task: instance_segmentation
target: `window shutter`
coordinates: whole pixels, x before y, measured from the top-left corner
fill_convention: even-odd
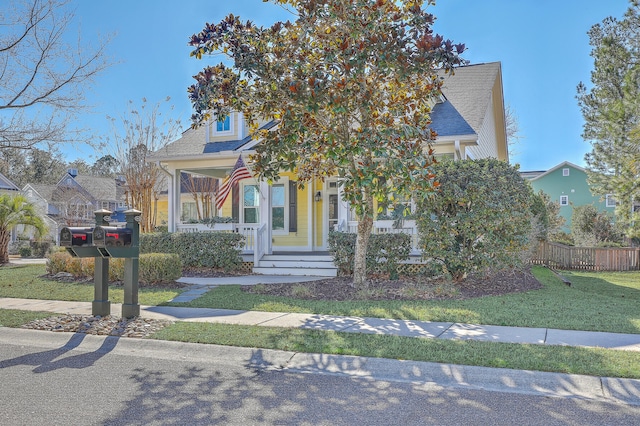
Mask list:
[[[234,223],[240,223],[239,214],[239,204],[240,196],[239,185],[237,182],[232,185],[232,219]]]
[[[289,232],[297,232],[297,181],[289,181]]]

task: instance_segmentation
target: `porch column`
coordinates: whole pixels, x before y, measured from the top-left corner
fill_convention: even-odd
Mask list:
[[[272,215],[271,192],[271,186],[267,182],[261,181],[259,184],[261,200],[259,210],[260,208],[260,225],[266,224],[265,241],[265,245],[264,249],[266,254],[272,254],[273,249],[272,234]]]
[[[348,232],[349,230],[348,226],[349,214],[349,204],[343,200],[343,189],[339,178],[338,183],[338,230],[341,232]]]
[[[180,218],[180,169],[172,169],[169,179],[168,192],[168,232],[177,232],[177,224]]]

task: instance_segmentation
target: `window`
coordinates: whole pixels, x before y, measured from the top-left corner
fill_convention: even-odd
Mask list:
[[[565,206],[569,205],[569,199],[568,195],[561,195],[560,198],[560,204],[561,206]]]
[[[243,223],[259,223],[259,200],[260,194],[258,185],[245,185],[243,188]]]
[[[231,119],[230,115],[228,115],[222,120],[216,122],[216,131],[217,133],[224,132],[230,132],[231,130]]]
[[[605,201],[606,208],[607,207],[614,207],[616,206],[616,202],[612,194],[606,194]]]
[[[570,169],[568,168],[563,168],[562,171],[562,175],[565,176],[569,176],[570,174]]]
[[[181,218],[181,222],[185,223],[199,219],[198,218],[197,211],[195,202],[182,202]]]
[[[272,214],[272,230],[277,231],[283,231],[286,229],[285,225],[285,207],[286,199],[285,188],[284,184],[273,184],[271,190]]]

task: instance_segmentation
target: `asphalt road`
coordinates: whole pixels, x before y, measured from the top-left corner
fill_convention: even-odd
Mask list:
[[[410,363],[408,373],[398,374],[393,361],[367,363],[360,358],[297,355],[289,352],[180,343],[4,329],[0,335],[0,424],[5,425],[252,425],[550,425],[636,425],[640,423],[640,406],[571,394],[567,392],[545,392],[539,384],[528,389],[514,385],[511,391],[503,391],[510,386],[482,388],[449,381],[442,383],[432,377],[425,377],[426,367]],[[379,371],[356,369],[353,365],[379,365]],[[508,374],[501,381],[508,385]],[[293,357],[301,357],[301,361],[292,362]],[[571,382],[564,388],[571,390]]]

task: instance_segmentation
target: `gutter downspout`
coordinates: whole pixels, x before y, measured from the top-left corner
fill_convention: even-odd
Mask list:
[[[455,139],[454,144],[455,155],[458,160],[462,160],[463,159],[461,153],[460,140],[456,140]]]

